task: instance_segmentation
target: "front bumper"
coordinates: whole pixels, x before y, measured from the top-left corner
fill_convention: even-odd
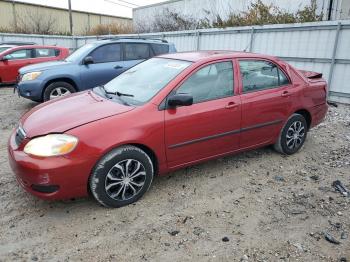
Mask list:
[[[33,81],[18,82],[15,87],[19,95],[19,96],[30,99],[36,101],[41,101],[42,99],[42,95],[44,83],[42,81],[38,80],[31,80]]]
[[[9,163],[20,185],[28,192],[40,198],[48,200],[69,199],[79,197],[84,197],[88,195],[87,187],[88,185],[88,179],[90,172],[90,167],[83,162],[74,160],[64,156],[43,158],[31,156],[24,153],[23,148],[27,141],[23,141],[21,145],[17,146],[15,139],[16,132],[13,132],[9,140],[8,145]]]

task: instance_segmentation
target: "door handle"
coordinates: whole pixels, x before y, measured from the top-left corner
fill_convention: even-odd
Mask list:
[[[116,69],[122,69],[123,67],[124,66],[117,65],[113,68]]]
[[[226,109],[230,109],[238,107],[238,106],[239,105],[234,102],[229,102],[225,107]]]
[[[291,94],[287,91],[283,91],[281,95],[283,97],[289,97]]]

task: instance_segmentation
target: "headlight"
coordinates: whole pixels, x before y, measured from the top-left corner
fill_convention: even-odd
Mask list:
[[[22,81],[27,81],[34,80],[39,77],[42,73],[43,72],[30,72],[32,73],[28,73],[24,74],[21,80]]]
[[[67,154],[73,151],[78,143],[78,139],[73,136],[62,134],[52,134],[36,138],[28,142],[25,147],[24,150],[25,153],[37,156],[47,157],[52,156],[58,156]]]

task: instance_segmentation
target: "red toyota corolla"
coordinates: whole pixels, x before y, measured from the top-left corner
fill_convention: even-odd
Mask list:
[[[18,127],[10,138],[8,147],[10,164],[20,183],[30,193],[45,199],[63,199],[86,196],[90,191],[98,202],[108,207],[120,207],[137,201],[149,188],[155,175],[162,175],[180,168],[226,155],[273,144],[277,151],[288,155],[296,152],[303,146],[308,130],[324,120],[328,107],[326,101],[326,83],[320,74],[298,70],[274,57],[248,53],[207,51],[203,52],[169,54],[150,59],[130,69],[105,85],[61,99],[39,105],[23,116]]]

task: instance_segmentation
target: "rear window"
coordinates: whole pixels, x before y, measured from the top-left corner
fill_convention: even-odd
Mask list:
[[[159,55],[167,53],[169,53],[169,45],[163,44],[151,44],[153,50],[155,54],[155,55]]]

